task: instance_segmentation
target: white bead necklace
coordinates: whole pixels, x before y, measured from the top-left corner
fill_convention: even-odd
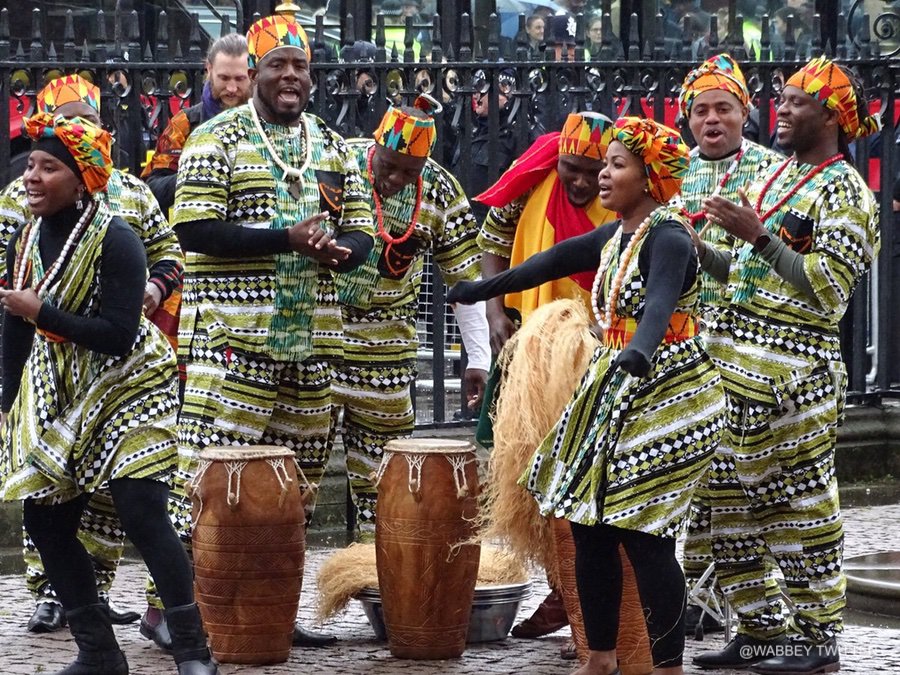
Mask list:
[[[33,286],[33,290],[42,298],[46,296],[47,291],[52,285],[62,268],[63,264],[87,227],[97,210],[97,202],[91,197],[82,214],[69,234],[60,253],[40,280]],[[30,269],[29,260],[40,230],[42,219],[38,218],[29,227],[25,244],[16,260],[14,290],[24,290],[26,286],[27,276]]]
[[[299,169],[287,165],[282,159],[272,144],[260,120],[252,97],[248,103],[251,118],[266,148],[272,159],[282,172],[282,180],[289,183],[289,191],[296,199],[300,199],[300,182],[309,165],[310,159],[310,143],[304,119],[301,114],[299,122],[301,144],[304,149],[303,161]]]
[[[592,301],[592,308],[596,321],[604,331],[610,328],[626,270],[630,263],[634,248],[650,227],[652,217],[652,213],[643,220],[634,233],[620,259],[616,276],[611,286],[605,311],[600,309],[600,290],[609,270],[611,262],[613,251],[620,246],[619,242],[623,233],[621,224],[604,250],[592,287],[591,295]]]

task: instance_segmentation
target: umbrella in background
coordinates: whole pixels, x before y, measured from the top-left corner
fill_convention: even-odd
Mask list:
[[[523,14],[527,17],[532,13],[536,7],[547,7],[553,10],[554,14],[565,10],[559,4],[550,0],[497,0],[496,5],[501,24],[501,35],[506,38],[514,39],[518,31],[518,15]]]

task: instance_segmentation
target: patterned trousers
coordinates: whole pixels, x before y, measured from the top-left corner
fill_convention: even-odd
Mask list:
[[[834,467],[836,435],[844,393],[829,370],[816,371],[787,392],[780,411],[730,398],[726,434],[710,470],[711,513],[713,552],[719,584],[740,619],[739,632],[762,638],[779,636],[787,630],[796,631],[818,643],[842,630],[842,611],[845,604],[846,581],[842,573],[843,532]],[[793,606],[792,627],[786,625],[777,582],[765,563],[767,555],[774,560],[784,577],[787,596]]]
[[[703,574],[713,562],[711,535],[711,497],[708,484],[708,472],[697,485],[691,502],[683,554],[683,569],[687,583],[692,584],[699,580]]]
[[[88,502],[82,516],[78,536],[91,558],[93,563],[98,593],[102,600],[108,599],[109,591],[114,580],[118,565],[123,553],[125,535],[115,510],[110,493],[104,489],[94,493]],[[37,603],[50,602],[59,603],[56,594],[45,574],[40,556],[29,535],[23,530],[23,555],[26,566],[25,577],[27,587]]]
[[[271,360],[265,356],[205,346],[204,335],[197,335],[186,368],[185,394],[179,421],[179,466],[169,500],[170,518],[189,553],[191,549],[191,505],[186,488],[196,471],[199,452],[207,447],[233,445],[271,445],[291,449],[310,486],[301,485],[300,490],[307,491],[320,484],[335,436],[335,417],[332,404],[332,366],[328,361],[312,357],[300,363]],[[311,517],[315,504],[315,492],[306,496],[307,520]],[[153,606],[162,607],[151,584],[148,580],[148,599]]]
[[[410,436],[414,428],[415,418],[410,388],[417,375],[415,323],[405,312],[396,310],[371,310],[364,312],[344,307],[344,360],[336,369],[334,387],[335,404],[344,407],[342,433],[352,500],[357,511],[357,526],[363,539],[370,539],[374,536],[377,493],[371,478],[380,465],[384,447],[389,441]]]

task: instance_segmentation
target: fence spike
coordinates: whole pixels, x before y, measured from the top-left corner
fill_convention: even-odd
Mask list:
[[[66,61],[74,61],[76,48],[74,30],[74,19],[72,9],[66,10],[63,40],[63,59]]]
[[[158,13],[156,52],[155,57],[158,62],[165,62],[169,60],[169,45],[168,22],[168,16],[164,9]]]
[[[41,10],[35,7],[32,11],[32,39],[30,47],[30,58],[34,61],[44,61],[44,54],[41,25]]]
[[[638,16],[636,13],[632,13],[630,17],[629,36],[629,41],[628,60],[640,60],[641,56],[640,49],[638,27]]]
[[[200,25],[199,20],[199,14],[194,11],[191,15],[191,28],[189,42],[188,57],[192,60],[198,60],[202,58]]]
[[[431,37],[432,43],[432,53],[431,60],[433,64],[440,64],[443,60],[444,55],[443,54],[442,44],[443,38],[441,27],[441,18],[439,14],[435,13],[432,18],[432,33]]]
[[[405,17],[404,41],[404,49],[403,58],[404,62],[409,63],[413,62],[417,60],[414,49],[415,37],[415,33],[414,20],[412,16]]]
[[[56,49],[54,43],[51,41],[49,44],[47,55],[47,61],[57,61],[58,57]]]
[[[658,11],[654,18],[655,26],[655,33],[653,49],[652,53],[655,60],[663,60],[665,53],[665,21],[662,13]]]
[[[823,55],[823,52],[821,36],[821,16],[816,12],[813,16],[812,29],[811,54],[806,56],[817,57]]]
[[[139,57],[141,51],[140,42],[140,24],[137,10],[132,10],[129,15],[128,20],[128,60],[133,60]]]
[[[97,11],[97,21],[93,54],[95,62],[104,63],[107,61],[108,48],[107,50],[107,33],[105,13],[102,9]]]
[[[471,18],[469,14],[465,12],[460,15],[460,23],[459,60],[465,62],[471,60],[472,56],[472,31]]]
[[[4,7],[5,8],[0,9],[0,60],[5,60],[9,58],[10,50],[10,41],[9,16],[8,9]]]
[[[498,61],[500,54],[500,23],[498,14],[493,12],[489,15],[488,24],[488,42],[487,57],[489,61],[494,62]]]

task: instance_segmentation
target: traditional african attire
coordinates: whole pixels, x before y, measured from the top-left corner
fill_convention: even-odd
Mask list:
[[[478,277],[481,254],[476,245],[477,226],[459,182],[445,169],[429,158],[422,171],[422,201],[412,236],[404,242],[389,246],[378,236],[369,260],[372,295],[365,309],[342,303],[344,326],[344,360],[338,365],[334,387],[335,401],[344,407],[342,432],[352,497],[357,510],[359,529],[369,534],[373,533],[377,493],[369,477],[378,469],[387,441],[411,435],[415,422],[410,387],[417,375],[417,347],[416,321],[424,261],[429,250],[447,285]],[[413,182],[391,197],[384,198],[382,207],[384,228],[392,237],[400,237],[407,231],[415,210],[417,187]],[[360,166],[366,167],[377,141],[359,139],[349,142]],[[346,277],[367,273],[362,268]]]
[[[159,308],[150,319],[173,341],[177,330],[177,315],[171,314],[171,307],[179,302],[183,257],[176,237],[147,186],[134,177],[114,169],[104,192],[99,192],[95,198],[108,202],[110,211],[130,224],[144,244],[147,256],[150,282],[159,288],[162,300]],[[79,537],[91,556],[95,566],[98,590],[103,598],[108,596],[124,547],[124,535],[106,488],[101,488],[94,493],[83,514]],[[99,88],[77,75],[70,75],[52,81],[38,93],[37,108],[52,114],[59,106],[74,102],[86,103],[99,112]],[[8,242],[16,230],[32,218],[27,202],[24,182],[20,176],[0,193],[0,242]],[[26,532],[23,543],[27,587],[38,602],[56,602],[55,593],[44,575],[42,562],[32,541]],[[6,261],[4,255],[0,260],[0,283],[5,279]]]
[[[186,362],[187,379],[179,426],[180,467],[175,490],[193,475],[196,452],[211,445],[273,444],[291,448],[311,484],[322,478],[334,434],[331,399],[332,364],[343,354],[341,318],[331,272],[308,257],[292,253],[235,259],[188,252],[178,354]],[[340,199],[333,219],[338,234],[354,231],[373,232],[366,189],[353,156],[343,140],[312,115],[302,115],[306,134],[297,134],[294,128],[259,122],[286,165],[300,167],[308,151],[309,163],[299,183],[302,197],[295,199],[253,123],[248,104],[227,111],[193,131],[181,159],[173,225],[187,228],[194,222],[212,219],[256,229],[283,229],[323,211],[327,193]],[[189,504],[183,498],[175,520],[185,541],[190,540]]]
[[[702,211],[702,201],[715,194],[739,204],[738,188],[746,189],[772,165],[783,159],[781,155],[758,144],[744,139],[739,149],[726,157],[711,159],[702,155],[697,147],[692,150],[690,165],[681,187],[679,202],[691,217],[691,224],[708,245],[717,245],[726,237],[723,228],[708,221]],[[744,77],[738,65],[726,54],[720,54],[709,59],[687,75],[679,98],[681,113],[685,118],[689,117],[692,104],[698,95],[710,90],[722,90],[733,94],[742,105],[749,106],[750,100]],[[710,535],[710,500],[708,481],[704,478],[694,492],[683,555],[683,567],[689,583],[698,580],[713,562]],[[725,286],[704,271],[701,275],[700,305],[702,315],[709,315],[725,304]],[[725,458],[717,457],[717,461],[722,462]]]
[[[871,265],[879,247],[878,214],[875,198],[858,173],[843,161],[832,163],[809,179],[814,167],[790,159],[762,195],[758,209],[765,214],[787,196],[787,200],[763,222],[775,241],[762,252],[780,241],[803,258],[803,270],[816,300],[782,278],[749,243],[734,243],[726,293],[729,302],[708,326],[708,349],[721,371],[729,402],[728,419],[720,454],[711,469],[713,551],[719,584],[740,618],[739,631],[758,638],[776,637],[786,631],[780,605],[770,595],[763,558],[770,554],[778,564],[794,607],[793,625],[810,640],[821,643],[842,629],[845,583],[842,571],[843,537],[834,466],[836,431],[841,417],[847,378],[841,356],[838,325],[858,282]],[[816,97],[827,88],[834,98],[824,97],[823,104],[839,113],[839,125],[849,140],[863,135],[876,124],[871,118],[857,119],[855,95],[846,76],[831,63],[817,58],[786,82]],[[748,196],[756,204],[764,188],[758,183]]]

